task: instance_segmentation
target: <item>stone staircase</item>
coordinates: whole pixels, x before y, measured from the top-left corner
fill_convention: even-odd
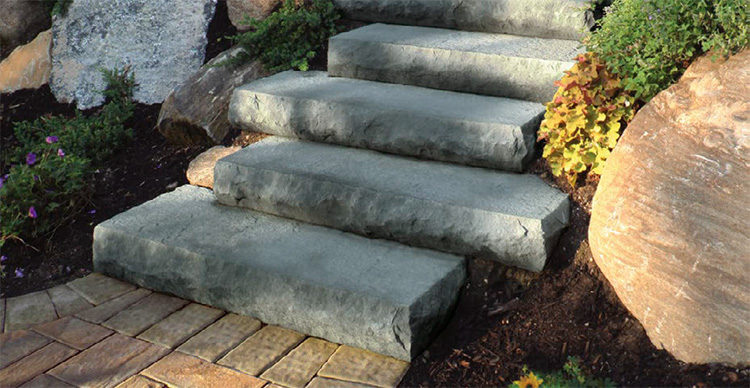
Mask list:
[[[406,360],[416,357],[446,324],[466,276],[464,256],[493,260],[534,271],[541,271],[569,217],[568,197],[523,170],[534,157],[534,141],[546,102],[556,91],[553,82],[569,67],[579,48],[575,40],[589,24],[579,0],[334,0],[347,16],[360,20],[403,24],[373,24],[330,39],[329,72],[284,72],[236,89],[228,115],[235,126],[274,135],[217,162],[213,191],[187,185],[108,220],[94,230],[94,269],[157,291],[166,292],[330,340]]]

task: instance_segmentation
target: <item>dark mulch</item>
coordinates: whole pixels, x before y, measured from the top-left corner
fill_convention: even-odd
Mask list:
[[[734,367],[710,364],[695,365],[679,362],[665,351],[657,349],[649,340],[642,326],[624,307],[594,262],[586,239],[592,199],[598,182],[590,178],[584,186],[574,191],[561,179],[554,179],[544,161],[538,161],[532,171],[571,195],[573,204],[571,225],[564,234],[547,268],[540,275],[507,268],[492,262],[477,260],[469,261],[469,280],[463,291],[454,317],[440,336],[421,357],[417,358],[402,383],[402,387],[460,387],[506,386],[519,377],[524,364],[533,370],[547,371],[559,370],[571,355],[580,357],[585,370],[595,376],[608,377],[621,386],[717,386],[750,387],[750,366]]]

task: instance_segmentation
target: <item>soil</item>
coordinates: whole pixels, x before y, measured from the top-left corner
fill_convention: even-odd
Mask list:
[[[563,180],[553,178],[546,164],[540,160],[530,170],[572,196],[571,225],[561,237],[557,250],[542,273],[534,274],[482,260],[469,260],[469,278],[462,293],[453,318],[435,342],[416,360],[402,382],[402,387],[506,386],[519,377],[524,366],[540,371],[558,371],[570,356],[580,357],[585,372],[601,378],[608,377],[621,386],[750,386],[750,366],[736,367],[714,364],[684,364],[652,345],[642,327],[619,301],[610,285],[593,262],[586,238],[596,180],[589,177],[581,188],[573,189]],[[161,105],[138,105],[133,119],[129,124],[135,131],[135,140],[94,174],[96,191],[88,208],[49,238],[27,242],[31,247],[12,242],[3,247],[7,275],[0,283],[0,297],[10,297],[45,289],[92,272],[92,238],[94,225],[186,183],[186,165],[206,147],[182,147],[170,145],[154,128]],[[46,85],[38,90],[28,90],[0,96],[0,144],[4,149],[13,145],[11,123],[48,114],[74,116],[74,106],[56,102]],[[209,29],[208,60],[230,46],[232,41],[222,38],[236,33],[227,16],[224,1],[220,1],[216,16]],[[234,132],[224,145],[248,145],[264,135]],[[312,61],[311,68],[326,69],[326,57],[322,55]],[[361,25],[342,20],[342,29],[348,30]],[[13,275],[15,268],[23,268],[24,276],[18,279]]]
[[[507,386],[519,378],[524,366],[535,371],[552,372],[561,369],[570,355],[580,358],[584,371],[595,377],[612,379],[618,386],[701,386],[750,387],[750,366],[731,366],[716,364],[687,364],[677,360],[664,350],[657,349],[650,341],[641,325],[620,302],[611,286],[595,264],[588,245],[587,236],[592,200],[599,179],[589,177],[583,186],[574,190],[564,179],[554,178],[545,162],[539,159],[530,171],[569,194],[572,201],[571,225],[562,235],[556,250],[544,271],[538,274],[508,268],[493,262],[469,259],[469,278],[462,293],[453,318],[435,342],[415,360],[400,387],[482,387]]]

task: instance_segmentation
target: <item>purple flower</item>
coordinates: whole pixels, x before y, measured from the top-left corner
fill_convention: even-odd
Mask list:
[[[26,157],[26,164],[30,166],[36,163],[36,154],[32,153],[28,153]]]
[[[0,178],[0,190],[4,185],[5,179],[1,177]]]
[[[95,211],[97,210],[93,209],[89,211],[88,214],[94,214],[97,212]]]
[[[15,271],[15,274],[16,278],[23,278],[24,274],[23,269],[19,268],[18,267]]]
[[[48,144],[53,144],[57,142],[59,140],[57,136],[49,136],[45,139]]]
[[[39,179],[40,179],[38,175],[34,175],[33,177],[34,181],[39,181]]]
[[[38,215],[37,212],[33,206],[31,208],[30,206],[28,213],[29,217],[34,219],[37,218]]]
[[[3,262],[7,260],[8,258],[7,256],[3,255],[1,256],[0,257],[0,262]]]
[[[58,149],[57,153],[60,158],[61,156],[61,158],[65,156],[65,154],[63,150],[62,149]]]

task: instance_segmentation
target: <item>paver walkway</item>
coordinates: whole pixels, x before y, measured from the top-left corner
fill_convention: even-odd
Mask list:
[[[290,387],[392,387],[399,383],[409,366],[406,362],[304,335],[294,331],[263,323],[254,318],[241,316],[127,284],[100,274],[94,274],[50,289],[0,301],[0,387]]]

